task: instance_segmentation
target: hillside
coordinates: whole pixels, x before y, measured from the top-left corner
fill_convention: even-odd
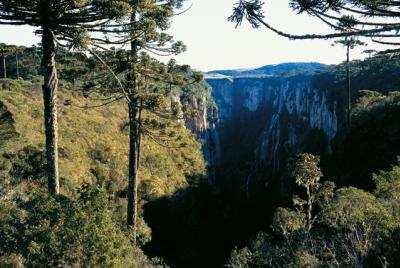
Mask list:
[[[13,265],[34,264],[58,265],[62,263],[111,264],[131,265],[140,267],[153,265],[141,251],[138,246],[130,243],[131,231],[124,226],[126,206],[128,140],[126,125],[127,113],[123,102],[105,106],[99,101],[87,98],[63,84],[59,94],[59,122],[61,195],[55,198],[47,196],[46,185],[43,146],[42,100],[40,86],[34,82],[1,79],[0,84],[0,219],[0,263]],[[182,123],[176,122],[159,129],[171,137],[167,146],[162,146],[146,137],[142,141],[142,154],[139,171],[139,213],[142,214],[142,207],[146,202],[171,195],[177,190],[185,188],[193,178],[205,177],[205,165],[200,144],[192,133],[187,130]],[[150,241],[152,232],[140,216],[138,223],[138,240],[140,247]],[[69,253],[62,247],[58,243],[64,243],[68,248]],[[145,113],[144,118],[151,120],[151,116]]]
[[[82,97],[79,93],[63,88],[60,92],[59,114],[60,140],[60,174],[63,184],[68,187],[61,188],[71,190],[85,183],[95,183],[99,178],[113,184],[117,190],[122,191],[126,186],[128,139],[124,129],[127,115],[123,102],[95,108],[83,108],[81,107],[98,105],[101,103]],[[200,146],[193,135],[180,124],[175,124],[166,132],[175,132],[181,140],[172,142],[171,148],[162,147],[146,137],[143,141],[140,175],[142,198],[153,198],[170,194],[187,184],[186,176],[204,174],[205,168]],[[10,80],[0,80],[0,101],[5,109],[11,113],[12,119],[1,123],[1,129],[9,129],[11,122],[19,136],[11,134],[11,138],[1,150],[3,154],[15,153],[30,145],[42,151],[44,140],[42,118],[42,101],[40,87],[35,83]],[[180,144],[186,144],[182,148]]]

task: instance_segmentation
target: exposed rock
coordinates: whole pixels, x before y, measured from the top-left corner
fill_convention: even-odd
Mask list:
[[[239,161],[252,159],[248,156],[252,154],[254,160],[277,169],[281,166],[281,160],[283,156],[300,150],[302,138],[312,129],[321,130],[326,136],[328,141],[332,140],[338,132],[338,121],[337,102],[328,96],[328,92],[322,88],[315,88],[312,82],[312,74],[297,74],[290,76],[281,76],[243,77],[239,76],[233,77],[219,76],[215,74],[207,76],[207,82],[212,86],[212,95],[218,109],[218,119],[213,127],[213,135],[218,137],[220,148],[212,149],[220,152],[218,161],[214,160],[214,164],[227,162],[232,164]]]
[[[180,99],[180,104],[184,103],[198,112],[194,115],[184,115],[184,124],[203,142],[203,152],[208,166],[210,182],[215,184],[216,173],[224,173],[226,169],[248,170],[242,175],[247,187],[252,173],[259,166],[269,167],[273,170],[278,170],[282,165],[282,161],[288,156],[310,147],[310,142],[323,147],[322,150],[329,150],[329,143],[336,135],[338,131],[338,121],[337,100],[329,95],[327,90],[313,86],[313,76],[316,71],[325,66],[315,63],[291,63],[271,66],[267,66],[253,70],[232,70],[211,72],[206,75],[206,80],[212,89],[212,95],[215,105],[210,105],[202,98]],[[323,135],[326,143],[317,141],[314,137],[315,133]],[[177,102],[176,97],[172,102]]]
[[[208,169],[208,177],[210,184],[215,184],[215,165],[219,162],[220,154],[219,136],[216,130],[216,126],[218,123],[218,112],[215,106],[210,104],[203,98],[198,98],[192,97],[188,99],[182,97],[178,105],[182,108],[182,103],[190,108],[195,113],[186,113],[180,112],[184,118],[184,124],[202,143],[203,153]],[[173,102],[177,103],[177,98],[172,98]]]

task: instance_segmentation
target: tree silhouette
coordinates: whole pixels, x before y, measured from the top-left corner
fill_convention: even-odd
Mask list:
[[[345,47],[346,49],[346,70],[347,92],[347,126],[350,130],[351,126],[351,119],[352,105],[351,84],[351,80],[350,59],[350,51],[356,47],[357,46],[361,45],[365,45],[366,44],[362,42],[354,37],[350,36],[351,37],[344,37],[343,39],[335,41],[335,43],[339,44]]]

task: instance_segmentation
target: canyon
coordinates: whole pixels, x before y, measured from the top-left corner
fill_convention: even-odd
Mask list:
[[[239,168],[245,170],[241,176],[247,177],[259,167],[267,168],[273,171],[279,170],[289,156],[302,151],[310,151],[316,153],[322,153],[330,150],[330,143],[341,129],[340,118],[343,112],[340,107],[341,98],[333,95],[331,91],[315,83],[315,77],[326,68],[323,64],[315,63],[285,63],[276,65],[268,65],[257,69],[212,71],[206,74],[206,82],[210,85],[213,103],[208,105],[196,103],[197,107],[202,111],[200,125],[195,132],[203,142],[203,150],[209,169],[210,181],[215,184],[215,174],[222,170],[226,173],[233,168]]]

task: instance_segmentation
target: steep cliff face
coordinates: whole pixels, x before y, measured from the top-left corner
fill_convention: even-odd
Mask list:
[[[275,170],[279,168],[284,157],[302,150],[314,150],[318,151],[329,150],[329,141],[333,139],[338,131],[338,101],[329,96],[325,89],[315,87],[313,83],[313,74],[307,73],[303,74],[298,72],[288,75],[240,76],[227,76],[214,73],[206,78],[212,89],[212,94],[218,110],[218,120],[213,127],[214,135],[218,136],[218,148],[213,150],[219,152],[218,159],[210,162],[226,167],[234,165],[251,170],[257,164],[268,166]]]
[[[184,95],[180,95],[182,96],[176,97],[174,102],[178,103],[181,115],[183,119],[182,122],[185,126],[188,129],[193,133],[202,144],[202,148],[204,159],[207,166],[209,184],[215,184],[215,167],[220,161],[220,147],[219,135],[216,129],[218,122],[218,112],[216,106],[209,102],[206,96],[193,96],[189,98]],[[184,112],[184,106],[190,107],[190,112]]]

